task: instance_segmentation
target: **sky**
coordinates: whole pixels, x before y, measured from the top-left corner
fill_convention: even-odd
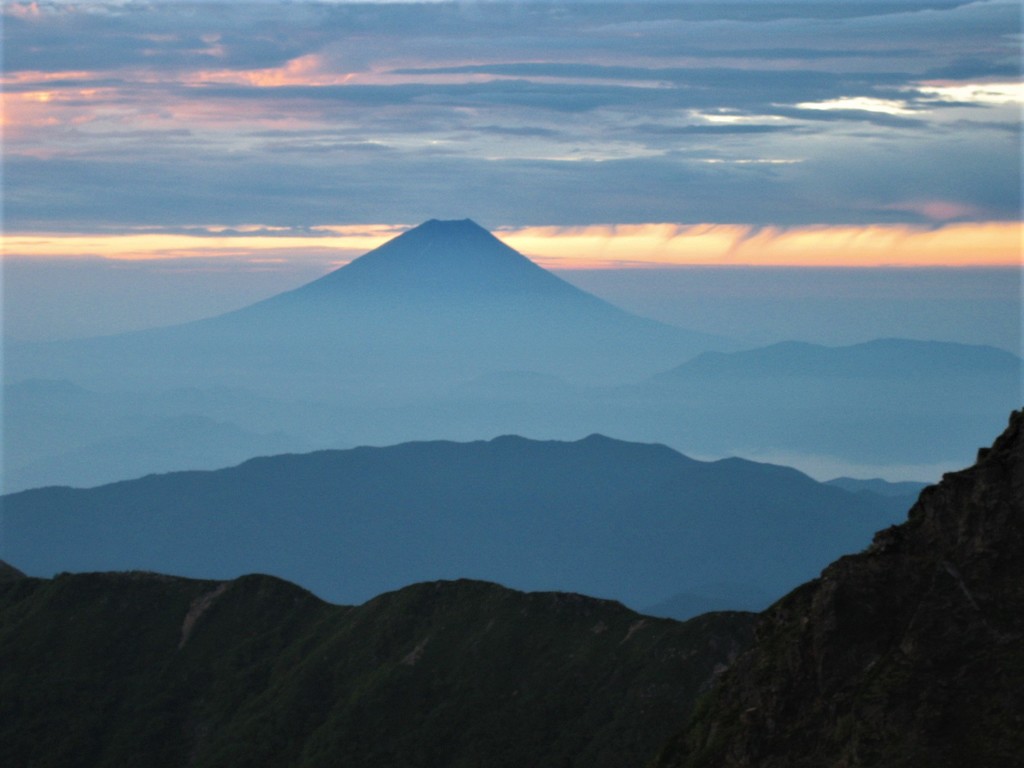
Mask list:
[[[566,270],[681,266],[983,268],[1019,269],[1021,261],[1021,7],[1018,0],[720,0],[714,2],[190,3],[121,1],[106,3],[3,3],[3,216],[6,305],[58,308],[68,284],[83,293],[111,278],[110,262],[128,263],[154,281],[176,273],[240,275],[256,296],[315,277],[428,218],[472,218],[544,266]],[[27,317],[6,311],[5,329],[29,328]],[[11,297],[31,282],[37,294]]]

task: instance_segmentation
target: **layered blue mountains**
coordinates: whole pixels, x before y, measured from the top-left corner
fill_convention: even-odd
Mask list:
[[[620,604],[570,592],[525,592],[471,579],[427,581],[385,593],[356,606],[328,604],[294,584],[266,575],[201,580],[139,570],[32,577],[0,559],[0,757],[5,765],[98,765],[509,766],[660,766],[843,765],[1017,766],[1024,743],[1017,722],[1022,703],[1024,500],[1024,412],[1014,412],[1005,431],[968,467],[923,490],[903,523],[876,532],[868,549],[842,556],[759,614],[737,611],[706,613],[684,622],[641,615]],[[688,489],[699,495],[709,468],[742,479],[745,463],[701,468],[659,446],[621,446],[597,436],[570,446],[538,446],[514,437],[474,446],[418,445],[291,458],[307,468],[285,468],[286,497],[299,505],[326,468],[352,489],[361,487],[344,464],[354,457],[372,506],[387,510],[394,492],[375,485],[397,458],[407,487],[445,499],[453,465],[469,477],[540,489],[551,485],[523,455],[535,452],[555,474],[582,463],[614,472],[626,450],[651,453],[642,463],[688,475]],[[74,497],[91,528],[123,549],[126,536],[140,546],[135,561],[151,557],[152,492],[172,493],[183,477],[168,475],[108,487],[105,508],[122,516],[118,528],[103,527],[82,490],[44,489]],[[261,523],[259,495],[282,483],[273,458],[240,466],[250,515],[239,509],[223,472],[204,474],[229,523]],[[658,471],[635,476],[579,477],[607,495],[637,482],[663,488]],[[844,479],[857,495],[894,495],[905,486]],[[200,506],[196,492],[176,497],[175,519],[186,524]],[[589,546],[579,527],[558,551],[571,564],[573,545]],[[424,527],[407,514],[393,529],[422,536]],[[131,513],[114,501],[136,487],[138,509]],[[165,520],[159,536],[177,543],[176,525]],[[743,514],[720,521],[743,536]],[[560,499],[561,517],[578,514],[568,495]],[[542,499],[519,497],[552,517]],[[765,491],[748,473],[747,491]],[[771,467],[773,475],[794,478],[794,471]],[[279,526],[282,549],[294,543]],[[306,546],[313,557],[327,546]],[[187,542],[199,551],[211,541]],[[422,467],[423,452],[437,460]]]
[[[473,222],[430,220],[312,283],[233,312],[198,322],[113,336],[46,343],[6,343],[4,363],[4,490],[10,492],[48,485],[95,486],[156,472],[220,468],[260,455],[441,439],[466,442],[517,434],[536,439],[576,441],[594,432],[629,441],[662,443],[691,456],[707,459],[738,456],[798,467],[823,480],[842,477],[928,482],[966,464],[1021,399],[1021,359],[994,347],[892,338],[835,348],[792,341],[753,350],[734,340],[674,327],[625,312],[539,267]]]
[[[1020,753],[1020,562],[1021,414],[984,450],[1021,400],[1021,358],[995,347],[889,338],[832,348],[793,340],[758,348],[632,315],[551,275],[471,221],[428,221],[309,285],[205,321],[99,338],[5,346],[0,563],[0,763],[15,765],[663,765],[842,764],[1017,765]]]
[[[430,221],[401,235],[339,269],[304,286],[221,316],[183,325],[65,343],[13,345],[9,361],[9,378],[69,378],[86,385],[159,386],[209,384],[245,385],[263,393],[368,396],[367,388],[384,387],[390,395],[414,393],[498,370],[528,370],[559,375],[575,382],[618,381],[659,371],[665,360],[682,360],[707,349],[729,348],[727,340],[658,323],[627,313],[545,271],[471,221]]]
[[[630,443],[595,435],[575,442],[537,441],[511,436],[470,443],[435,441],[258,458],[232,468],[155,475],[89,489],[43,488],[3,496],[4,531],[0,557],[31,575],[47,577],[61,571],[151,570],[203,578],[230,579],[249,572],[270,573],[294,582],[333,602],[352,604],[413,582],[473,577],[516,589],[571,591],[619,601],[630,607],[682,619],[712,607],[757,610],[818,572],[838,555],[866,547],[874,531],[902,520],[915,495],[851,491],[817,482],[793,469],[736,459],[696,461],[662,445]]]

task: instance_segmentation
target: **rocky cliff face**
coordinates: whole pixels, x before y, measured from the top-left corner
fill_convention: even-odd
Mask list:
[[[859,766],[1024,766],[1024,411],[1018,411],[991,448],[981,450],[975,467],[945,475],[941,483],[924,490],[905,523],[878,533],[868,551],[837,560],[817,579],[787,595],[764,614],[757,629],[755,646],[729,670],[716,692],[700,707],[686,730],[662,753],[658,766],[854,767]]]

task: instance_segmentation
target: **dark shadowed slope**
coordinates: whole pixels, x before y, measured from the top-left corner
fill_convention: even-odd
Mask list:
[[[3,496],[4,535],[0,555],[34,575],[47,576],[59,571],[143,569],[222,578],[259,570],[290,579],[333,601],[356,602],[411,582],[441,578],[481,578],[524,589],[562,589],[617,599],[637,608],[654,604],[682,591],[701,594],[710,585],[732,582],[775,597],[815,574],[838,554],[866,546],[873,531],[902,518],[908,504],[904,500],[849,493],[814,481],[791,469],[733,459],[707,463],[692,460],[663,446],[625,443],[596,435],[570,444],[505,437],[478,443],[431,442],[255,459],[232,469],[160,475],[83,490],[46,488]]]
[[[697,352],[725,346],[725,341],[646,320],[616,308],[545,271],[471,221],[428,221],[315,282],[226,315],[179,326],[97,339],[10,347],[8,378],[68,378],[89,386],[136,385],[163,386],[208,383],[229,384],[277,392],[359,395],[384,387],[406,392],[463,380],[498,370],[526,370],[552,373],[586,381],[628,380],[630,376],[649,375]]]
[[[750,614],[711,614],[684,624],[639,616],[617,604],[570,594],[513,592],[491,584],[464,581],[418,584],[351,608],[328,605],[292,585],[262,575],[228,582],[195,581],[144,573],[61,575],[52,581],[0,579],[0,764],[7,766],[281,766],[373,768],[523,768],[618,768],[644,765],[700,691],[749,641]]]
[[[764,613],[757,629],[757,645],[737,662],[659,763],[661,767],[806,768],[821,766],[907,766],[1008,768],[1021,765],[1024,743],[1024,412],[1017,412],[991,449],[981,450],[976,466],[945,476],[940,484],[926,489],[904,523],[878,533],[869,551],[839,559],[819,579],[803,585]]]

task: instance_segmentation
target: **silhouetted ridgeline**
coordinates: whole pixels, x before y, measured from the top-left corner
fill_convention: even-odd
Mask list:
[[[975,467],[945,476],[939,485],[926,488],[904,524],[879,532],[869,551],[839,559],[817,579],[799,588],[764,613],[756,629],[756,646],[737,661],[685,730],[663,754],[659,768],[816,768],[820,766],[904,766],[1009,768],[1024,765],[1024,413],[1014,412],[1008,428],[990,449],[981,450]]]
[[[181,325],[76,341],[12,345],[6,362],[8,379],[64,378],[99,389],[226,385],[285,395],[371,397],[375,388],[409,393],[498,370],[542,371],[585,381],[629,380],[629,372],[649,375],[701,351],[734,347],[729,341],[635,316],[575,287],[530,261],[473,222],[430,220],[406,232],[318,280],[231,313]]]
[[[1006,431],[975,465],[925,490],[904,524],[881,531],[868,551],[842,558],[762,614],[749,651],[754,615],[738,613],[708,614],[684,623],[641,616],[616,603],[563,593],[518,593],[492,584],[464,580],[418,584],[353,607],[333,606],[286,582],[263,575],[224,582],[191,580],[138,572],[68,575],[42,581],[0,565],[0,764],[24,766],[396,766],[460,768],[464,766],[643,766],[660,750],[659,768],[710,766],[742,768],[1021,766],[1024,736],[1024,412],[1017,412]],[[702,691],[707,691],[684,732],[670,738]]]
[[[384,595],[356,608],[333,606],[288,583],[262,575],[226,582],[196,581],[144,573],[60,575],[52,581],[0,578],[0,764],[7,766],[164,766],[445,767],[547,768],[643,766],[715,674],[749,641],[752,614],[711,614],[685,623],[642,617],[617,604],[571,594],[514,592],[492,584],[466,581],[425,583]]]
[[[253,459],[231,469],[150,476],[91,489],[45,488],[3,496],[4,534],[0,555],[35,577],[70,571],[146,569],[195,577],[231,578],[250,572],[274,573],[335,602],[356,603],[410,583],[446,578],[478,578],[525,590],[565,590],[619,600],[639,610],[687,591],[693,598],[675,618],[686,618],[709,607],[760,609],[846,552],[864,548],[875,530],[902,519],[911,502],[904,498],[854,493],[817,482],[791,469],[734,459],[698,462],[663,446],[629,443],[595,435],[575,442],[537,441],[511,436],[473,443],[429,442]]]
[[[764,455],[764,445],[785,446],[787,451],[816,456],[842,456],[878,466],[944,462],[964,451],[955,468],[971,460],[964,447],[984,443],[1000,428],[1006,413],[1020,404],[1022,371],[1020,357],[998,348],[933,341],[879,339],[837,348],[798,342],[784,342],[756,349],[727,353],[709,351],[657,376],[637,388],[648,412],[662,413],[678,434],[698,434],[701,444],[751,457]],[[662,435],[655,439],[674,445],[680,439]]]
[[[963,448],[986,441],[1020,399],[1021,358],[1000,349],[963,344],[887,339],[835,348],[789,342],[741,352],[739,343],[666,325],[625,312],[567,283],[513,250],[472,221],[429,221],[315,281],[234,312],[192,323],[100,338],[4,346],[4,491],[58,484],[90,486],[164,471],[219,468],[256,455],[431,439],[474,440],[512,433],[548,439],[574,439],[596,432],[642,442],[660,442],[694,455],[740,456],[799,466],[817,475],[889,472],[896,479],[928,480],[971,459]]]

